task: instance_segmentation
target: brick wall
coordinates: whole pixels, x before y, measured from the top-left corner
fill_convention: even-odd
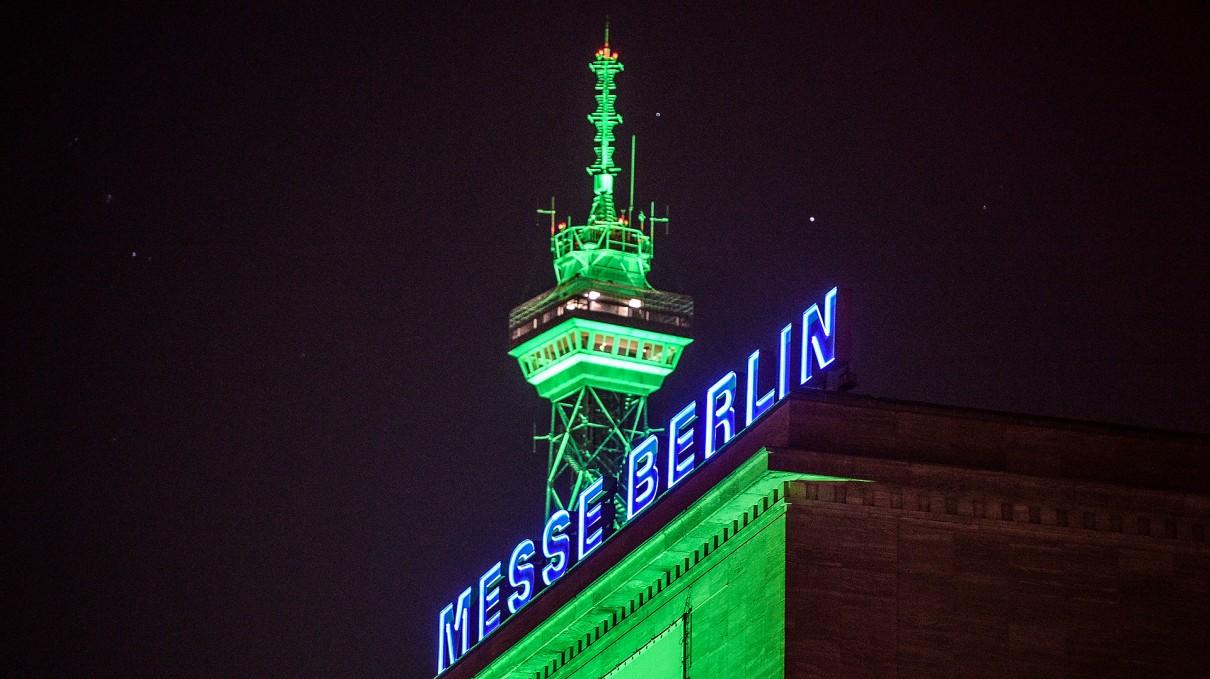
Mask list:
[[[1031,498],[1011,497],[1001,479],[986,493],[978,477],[961,482],[956,471],[947,483],[923,487],[899,484],[790,482],[787,488],[787,677],[1205,677],[1210,659],[1210,553],[1204,540],[1204,518],[1160,511],[1134,511],[1137,506],[1159,506],[1151,496],[1131,503],[1128,488],[1079,493],[1055,484],[1052,503],[1034,491]],[[1080,495],[1102,501],[1075,507],[1069,499]]]

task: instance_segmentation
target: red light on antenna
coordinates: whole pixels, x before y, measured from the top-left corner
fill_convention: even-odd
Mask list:
[[[566,222],[562,221],[561,220],[558,224],[558,229],[561,231],[565,229],[566,227]]]

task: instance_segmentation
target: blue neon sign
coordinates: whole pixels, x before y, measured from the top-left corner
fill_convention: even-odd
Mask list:
[[[554,511],[543,528],[539,546],[531,539],[522,539],[514,548],[506,565],[496,560],[478,579],[477,597],[469,586],[438,614],[437,673],[441,673],[465,654],[470,647],[471,605],[476,602],[477,644],[533,599],[541,590],[559,580],[575,563],[581,563],[605,542],[611,521],[613,479],[598,477],[581,492],[574,516],[566,510]],[[734,370],[723,374],[706,390],[702,401],[692,400],[668,420],[663,456],[660,436],[652,435],[637,443],[628,455],[623,472],[626,476],[626,523],[635,518],[718,453],[743,430],[755,422],[790,393],[793,324],[783,327],[778,334],[776,383],[771,386],[760,381],[761,351],[754,351],[747,357],[744,383],[742,428],[736,420],[739,378]],[[825,294],[823,308],[814,303],[801,314],[798,386],[820,387],[816,375],[845,360],[837,360],[845,349],[837,339],[847,320],[836,311],[843,300],[837,287]],[[538,586],[536,570],[540,573],[542,588]],[[509,590],[505,598],[504,582]]]

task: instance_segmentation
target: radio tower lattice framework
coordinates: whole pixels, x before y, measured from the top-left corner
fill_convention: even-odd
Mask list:
[[[601,475],[616,482],[615,506],[621,510],[625,499],[624,468],[627,454],[634,444],[654,431],[648,424],[647,400],[676,366],[687,344],[694,305],[689,296],[655,290],[646,279],[654,255],[650,228],[657,220],[640,212],[636,229],[616,207],[613,190],[620,170],[614,163],[614,128],[623,121],[616,109],[615,78],[625,68],[610,45],[607,25],[604,45],[588,65],[596,77],[596,109],[587,118],[594,128],[594,162],[586,169],[592,180],[593,198],[587,219],[580,226],[565,222],[555,225],[552,213],[551,244],[556,287],[514,308],[510,314],[510,355],[517,359],[527,381],[552,404],[550,432],[536,437],[547,444],[546,514],[575,509],[580,492]],[[624,510],[616,513],[615,524],[624,519]]]

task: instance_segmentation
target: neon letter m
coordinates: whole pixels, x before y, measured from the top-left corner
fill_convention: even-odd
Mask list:
[[[439,614],[438,639],[437,673],[442,672],[468,650],[468,631],[470,626],[469,609],[471,597],[471,589],[469,587],[458,596],[456,610],[453,604],[445,606]],[[460,650],[455,649],[455,633],[460,635]]]

